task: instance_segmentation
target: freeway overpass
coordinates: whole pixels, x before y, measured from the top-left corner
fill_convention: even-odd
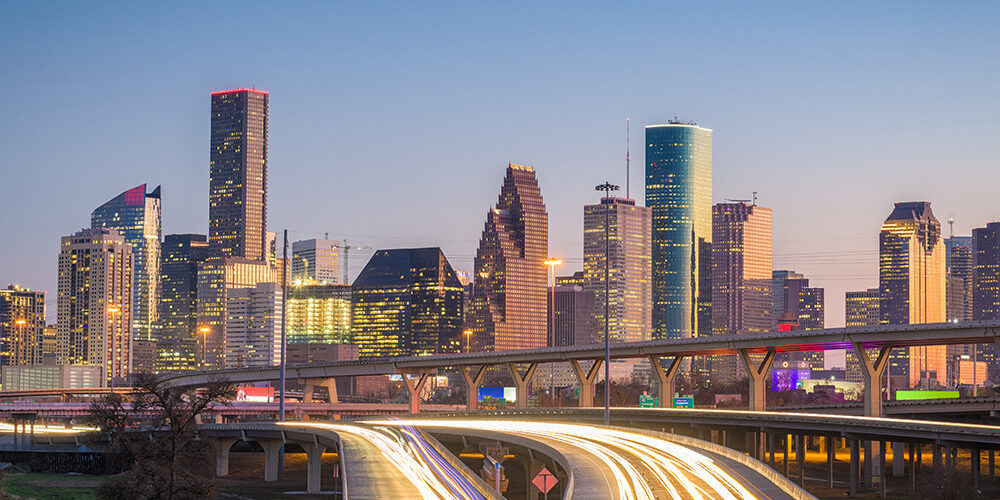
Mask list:
[[[827,329],[807,331],[773,332],[611,344],[611,359],[649,358],[659,381],[660,403],[665,404],[673,394],[673,379],[683,359],[690,356],[721,355],[738,355],[750,379],[749,407],[753,410],[765,410],[765,381],[776,353],[852,349],[858,354],[866,386],[864,412],[868,416],[882,416],[882,381],[891,348],[933,345],[987,344],[1000,342],[1000,321],[976,321],[970,322]],[[476,393],[488,366],[504,366],[510,371],[518,390],[518,405],[527,406],[529,382],[539,363],[566,362],[571,364],[579,381],[581,406],[593,406],[594,387],[604,355],[601,344],[549,348],[373,359],[331,363],[314,363],[287,367],[288,377],[297,378],[303,383],[309,400],[316,385],[331,386],[335,377],[401,374],[410,392],[412,413],[420,412],[419,394],[429,375],[439,368],[454,367],[460,369],[468,387],[468,409],[476,408]],[[222,378],[237,383],[277,380],[280,375],[278,366],[185,373],[167,377],[166,383],[178,386],[197,386]],[[865,349],[875,349],[875,357],[870,356]],[[670,360],[665,368],[661,362],[662,357]],[[582,363],[594,361],[589,369]]]

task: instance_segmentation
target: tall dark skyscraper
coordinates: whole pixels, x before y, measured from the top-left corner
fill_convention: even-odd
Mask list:
[[[799,330],[824,329],[824,288],[809,287],[809,280],[801,274],[787,270],[776,270],[772,272],[773,320],[778,321],[784,314],[795,319]]]
[[[591,344],[603,341],[603,334],[597,336],[596,331],[598,321],[595,317],[595,294],[579,285],[563,285],[556,287],[551,291],[549,301],[549,313],[554,321],[551,327],[549,347],[556,347]]]
[[[15,285],[8,285],[7,289],[0,289],[0,366],[25,365],[42,364],[46,309],[44,292],[25,289]]]
[[[177,342],[195,340],[197,335],[197,286],[198,266],[207,259],[208,243],[205,235],[191,234],[175,234],[166,236],[162,248],[161,271],[160,338],[165,341]]]
[[[425,355],[446,352],[458,352],[464,348],[461,332],[462,324],[463,288],[440,248],[427,248],[378,250],[351,285],[352,333],[361,357]]]
[[[973,229],[972,243],[973,263],[973,320],[995,320],[1000,319],[1000,222],[990,222],[986,227]]]
[[[489,211],[475,259],[474,279],[475,286],[470,309],[470,325],[473,332],[471,340],[472,349],[492,351],[544,347],[547,343],[547,279],[544,261],[548,256],[548,217],[533,167],[509,164],[496,207]]]
[[[973,292],[973,262],[972,237],[966,236],[952,236],[945,239],[946,257],[947,289],[946,297],[948,321],[967,321],[972,320],[973,314],[972,296]]]
[[[268,92],[252,89],[237,89],[211,93],[211,104],[209,241],[211,257],[237,257],[259,261],[265,260],[268,254],[266,246],[267,196]]]
[[[161,213],[161,197],[159,185],[149,194],[144,184],[121,193],[96,209],[91,213],[91,227],[112,229],[118,232],[131,247],[133,253],[134,271],[132,333],[134,340],[144,341],[155,340],[154,325],[158,324],[158,306],[160,293]]]
[[[712,255],[712,131],[693,124],[671,122],[667,124],[646,126],[646,181],[645,186],[646,206],[652,210],[652,339],[671,339],[711,335],[712,329]]]

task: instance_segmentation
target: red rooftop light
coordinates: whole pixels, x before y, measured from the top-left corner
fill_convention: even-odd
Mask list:
[[[230,89],[228,90],[211,92],[211,95],[216,95],[233,93],[246,92],[258,93],[259,94],[268,95],[267,91],[251,88],[238,88],[236,89]]]

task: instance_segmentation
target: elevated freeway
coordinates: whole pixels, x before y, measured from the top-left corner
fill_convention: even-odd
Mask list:
[[[765,381],[776,353],[851,349],[858,355],[866,385],[864,414],[877,417],[882,415],[881,385],[890,349],[911,346],[997,343],[1000,338],[1000,321],[976,321],[972,322],[827,329],[807,331],[775,332],[612,344],[609,355],[614,359],[649,358],[659,381],[660,400],[663,405],[673,394],[673,378],[683,359],[692,356],[717,355],[734,355],[739,357],[750,379],[749,407],[754,410],[765,409]],[[419,394],[431,373],[440,368],[453,367],[461,370],[469,390],[468,409],[475,409],[477,390],[487,366],[504,366],[510,371],[518,390],[518,404],[526,408],[529,383],[539,363],[568,362],[574,369],[580,386],[582,406],[593,405],[594,387],[604,355],[603,345],[586,345],[535,349],[374,359],[331,363],[314,363],[287,367],[287,376],[301,380],[308,395],[316,385],[327,385],[336,377],[401,374],[410,391],[412,412],[419,412]],[[280,377],[279,367],[266,367],[186,373],[167,377],[167,383],[179,386],[199,386],[221,378],[237,383],[276,380]],[[664,357],[670,361],[665,367],[661,361]],[[594,361],[589,368],[582,363]]]

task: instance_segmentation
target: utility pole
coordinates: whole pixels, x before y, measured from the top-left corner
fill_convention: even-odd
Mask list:
[[[604,299],[605,331],[605,355],[604,362],[605,380],[604,425],[610,425],[610,335],[609,324],[610,302],[609,298],[610,284],[609,280],[610,272],[610,240],[609,236],[610,224],[610,211],[612,204],[610,192],[619,190],[621,188],[606,181],[604,184],[596,186],[596,190],[605,192],[605,257],[605,295]]]

